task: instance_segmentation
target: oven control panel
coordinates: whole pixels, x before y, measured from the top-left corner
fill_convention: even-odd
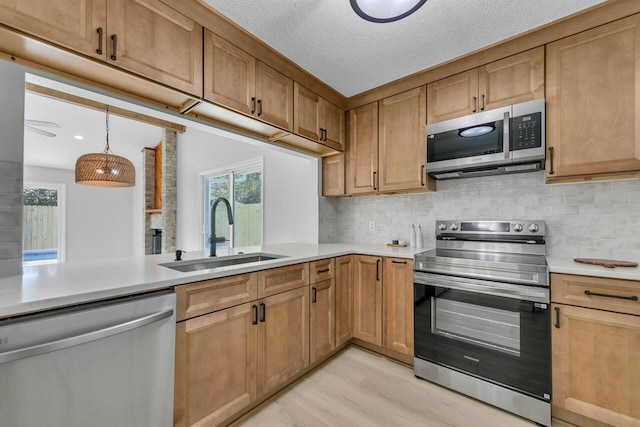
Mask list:
[[[494,234],[507,235],[527,235],[544,236],[545,232],[545,221],[527,220],[497,221],[472,221],[450,220],[438,220],[436,223],[436,236],[441,235],[461,234],[462,235],[471,235],[475,234],[480,235]]]

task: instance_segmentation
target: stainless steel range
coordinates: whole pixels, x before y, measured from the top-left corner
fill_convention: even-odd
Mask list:
[[[510,221],[454,221],[436,221],[436,249],[416,254],[414,266],[414,306],[415,347],[414,370],[416,376],[458,391],[546,426],[551,423],[551,356],[550,345],[549,276],[545,258],[545,224],[541,221],[522,220]]]

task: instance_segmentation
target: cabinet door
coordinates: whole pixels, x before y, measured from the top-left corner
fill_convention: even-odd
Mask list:
[[[353,292],[353,256],[349,255],[336,258],[336,346],[339,346],[349,341],[353,336],[353,323],[354,319],[353,310],[353,301],[354,297]]]
[[[478,111],[478,68],[431,83],[427,87],[427,123],[433,123],[460,117],[474,113]]]
[[[385,325],[384,340],[384,346],[389,349],[412,357],[414,353],[414,323],[413,310],[414,306],[413,295],[413,261],[405,259],[385,258],[383,272],[384,270],[384,321]]]
[[[344,155],[342,152],[341,154],[324,157],[322,160],[322,192],[323,196],[339,196],[345,194],[345,187],[344,178],[345,174]]]
[[[254,114],[256,106],[255,93],[255,58],[210,31],[205,30],[204,35],[204,98],[247,114]]]
[[[215,426],[247,406],[256,399],[257,337],[258,327],[254,323],[256,319],[253,304],[249,303],[178,323],[176,328],[176,360],[174,410],[174,427],[196,426]]]
[[[309,285],[309,263],[303,263],[260,271],[258,273],[258,297],[261,298]]]
[[[107,61],[119,67],[199,97],[202,96],[202,29],[200,25],[157,0],[110,0],[108,4]],[[117,40],[111,38],[117,35]]]
[[[335,348],[335,279],[329,279],[311,285],[310,308],[310,363],[317,361],[332,352]]]
[[[56,44],[95,58],[106,59],[106,0],[60,0],[56,1],[44,0],[0,0],[0,22],[5,25],[20,30]],[[102,41],[98,31],[99,27],[102,32]],[[102,43],[102,53],[97,52]]]
[[[301,86],[296,82],[294,85],[294,132],[310,139],[317,141],[321,140],[322,136],[320,130],[323,126],[324,116],[322,108],[323,99],[313,92]]]
[[[544,97],[544,48],[542,46],[489,64],[479,68],[478,80],[479,84],[479,111],[488,110]]]
[[[284,382],[293,377],[309,364],[309,286],[300,288],[267,298],[261,301],[259,309],[258,362],[258,395],[262,395],[276,389]]]
[[[323,99],[323,109],[325,137],[323,143],[333,148],[340,150],[344,150],[345,118],[345,111]]]
[[[348,157],[347,180],[347,190],[349,194],[373,192],[377,190],[378,140],[378,103],[376,102],[349,111],[349,140],[347,150]]]
[[[552,328],[553,354],[553,403],[554,416],[562,418],[579,425],[585,425],[583,417],[594,419],[611,426],[640,426],[640,365],[637,361],[640,344],[640,317],[560,304],[553,304],[553,314],[559,309],[559,327]]]
[[[354,337],[370,343],[382,346],[383,342],[382,325],[383,318],[382,309],[382,295],[383,291],[382,280],[382,258],[370,256],[356,255],[354,261]]]
[[[408,190],[425,188],[427,179],[425,175],[426,150],[425,133],[426,111],[426,86],[421,87],[387,98],[379,102],[379,191]]]
[[[256,65],[256,79],[255,84],[256,96],[258,101],[256,115],[263,120],[287,130],[293,131],[293,81],[282,74],[261,62],[257,60]]]
[[[546,173],[547,178],[608,173],[616,173],[640,170],[640,15],[635,15],[558,41],[547,45],[546,98],[547,146],[550,151],[547,156]]]

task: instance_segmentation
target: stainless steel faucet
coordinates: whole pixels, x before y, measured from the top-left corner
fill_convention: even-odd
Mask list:
[[[226,198],[220,197],[211,203],[210,221],[211,219],[211,235],[209,240],[210,244],[210,257],[216,257],[216,244],[219,242],[224,242],[226,239],[223,237],[217,238],[215,228],[216,209],[218,204],[222,202],[226,205],[229,225],[233,225],[233,216],[230,203]]]

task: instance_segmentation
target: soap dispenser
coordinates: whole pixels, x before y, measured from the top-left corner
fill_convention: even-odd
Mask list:
[[[416,248],[416,230],[414,224],[411,225],[410,234],[410,247],[414,248],[415,246]]]
[[[416,235],[416,248],[423,248],[423,236],[421,226],[419,223],[418,229]]]

